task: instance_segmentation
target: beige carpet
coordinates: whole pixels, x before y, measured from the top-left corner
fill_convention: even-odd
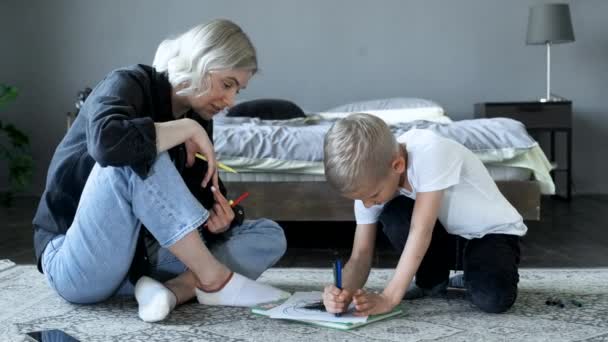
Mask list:
[[[0,261],[0,341],[22,341],[24,332],[45,329],[61,329],[83,341],[303,341],[311,342],[332,341],[608,341],[608,269],[521,269],[520,295],[515,305],[508,313],[496,315],[482,313],[456,294],[444,299],[424,299],[402,303],[405,315],[394,319],[373,324],[356,330],[345,332],[290,322],[274,320],[251,314],[248,309],[212,307],[190,304],[179,307],[165,322],[154,324],[144,323],[138,319],[134,299],[115,299],[102,304],[86,306],[71,305],[59,298],[47,285],[43,276],[32,266],[16,266],[9,261]],[[318,289],[325,283],[331,282],[331,270],[315,269],[273,269],[266,272],[260,280],[291,291]],[[371,274],[370,287],[378,289],[391,277],[392,270],[376,270]],[[568,303],[565,308],[545,305],[548,296],[559,296],[565,300],[576,299],[584,304],[580,308]]]

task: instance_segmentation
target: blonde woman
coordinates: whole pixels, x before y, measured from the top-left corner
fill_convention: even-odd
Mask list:
[[[232,106],[236,95],[257,71],[256,52],[250,40],[240,27],[227,20],[217,20],[195,27],[175,38],[160,43],[152,66],[137,65],[113,71],[96,86],[83,105],[75,122],[57,148],[48,171],[46,188],[34,218],[34,241],[39,270],[44,273],[51,287],[68,302],[86,304],[100,302],[114,295],[134,294],[139,304],[139,316],[146,321],[163,320],[175,306],[196,297],[201,304],[248,306],[284,295],[281,291],[252,281],[282,256],[287,245],[281,227],[269,220],[244,221],[236,215],[222,192],[223,188],[217,176],[215,155],[212,143],[212,117],[224,108]],[[208,161],[204,168],[193,168],[196,153],[204,154]]]

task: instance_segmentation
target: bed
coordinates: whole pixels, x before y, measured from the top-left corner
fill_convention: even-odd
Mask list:
[[[350,221],[354,219],[352,201],[341,197],[327,184],[323,175],[322,144],[324,134],[334,121],[353,112],[366,112],[380,117],[387,122],[396,136],[412,128],[425,128],[458,141],[468,147],[482,160],[501,191],[526,220],[540,220],[540,195],[554,193],[555,187],[550,176],[551,165],[537,143],[529,136],[521,123],[508,119],[482,119],[455,121],[446,116],[442,107],[432,101],[422,99],[398,98],[353,103],[322,112],[306,114],[284,120],[261,120],[256,113],[236,113],[245,115],[220,116],[214,120],[214,142],[219,160],[238,171],[238,175],[221,171],[221,177],[229,190],[229,196],[234,198],[245,192],[249,192],[250,196],[244,204],[248,218],[266,217],[279,221]]]

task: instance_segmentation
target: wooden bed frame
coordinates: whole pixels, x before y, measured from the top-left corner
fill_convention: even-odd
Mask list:
[[[352,200],[341,197],[325,182],[225,182],[231,198],[235,198],[244,192],[249,192],[250,196],[243,202],[247,218],[252,219],[265,217],[277,221],[354,221],[353,204]],[[502,193],[519,212],[525,220],[540,220],[540,185],[534,181],[498,181],[497,184]]]
[[[249,192],[250,196],[243,205],[246,210],[246,215],[248,219],[267,218],[279,221],[354,221],[353,201],[339,196],[326,182],[225,182],[230,198],[235,198],[245,192]],[[540,199],[541,195],[539,184],[533,181],[497,181],[497,185],[505,197],[519,212],[525,220],[540,220]],[[91,92],[91,88],[86,88],[81,92],[79,92],[76,113],[68,113],[68,129],[85,99]]]

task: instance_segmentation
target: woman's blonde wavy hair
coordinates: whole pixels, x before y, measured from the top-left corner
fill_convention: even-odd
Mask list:
[[[154,57],[153,66],[160,72],[166,72],[172,86],[185,85],[176,94],[181,95],[201,94],[208,90],[208,76],[211,71],[217,70],[238,69],[249,70],[253,74],[257,72],[258,68],[256,51],[249,38],[237,24],[225,19],[217,19],[205,24],[197,26],[174,38],[164,40],[159,46]]]

